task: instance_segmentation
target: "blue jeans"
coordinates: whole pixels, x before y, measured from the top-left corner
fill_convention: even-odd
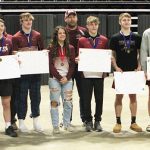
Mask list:
[[[68,127],[70,124],[70,120],[72,109],[72,80],[70,80],[65,84],[61,84],[57,79],[51,78],[49,80],[50,95],[51,107],[50,114],[51,112],[51,116],[52,122],[53,127],[58,127],[59,125],[59,112],[58,107],[60,104],[60,96],[61,96],[63,104],[63,123],[64,127]],[[55,105],[55,106],[53,105],[54,103]]]

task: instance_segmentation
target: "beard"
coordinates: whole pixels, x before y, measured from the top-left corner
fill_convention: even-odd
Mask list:
[[[67,24],[69,28],[73,28],[77,26],[77,23],[73,22]]]

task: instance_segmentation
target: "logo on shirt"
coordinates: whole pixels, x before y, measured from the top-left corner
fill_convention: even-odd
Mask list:
[[[7,44],[6,46],[0,47],[0,51],[3,52],[7,52],[8,50]]]

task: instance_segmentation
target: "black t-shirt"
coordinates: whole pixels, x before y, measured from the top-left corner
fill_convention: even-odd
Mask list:
[[[114,51],[116,52],[116,60],[117,66],[121,68],[124,71],[132,71],[136,69],[138,65],[137,54],[138,56],[138,49],[140,49],[141,41],[141,36],[132,32],[130,35],[126,36],[123,36],[120,32],[112,36],[111,40],[110,38],[109,48]]]

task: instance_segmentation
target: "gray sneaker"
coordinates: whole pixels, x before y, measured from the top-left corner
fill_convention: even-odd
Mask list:
[[[60,132],[59,127],[54,127],[53,130],[53,134],[59,134]]]
[[[86,122],[86,124],[85,128],[87,132],[91,132],[93,129],[93,122]]]
[[[64,127],[64,130],[71,132],[75,131],[73,130],[75,129],[71,126],[66,126],[68,127]]]
[[[99,121],[96,121],[94,124],[94,130],[97,132],[101,132],[102,130],[102,128]]]

